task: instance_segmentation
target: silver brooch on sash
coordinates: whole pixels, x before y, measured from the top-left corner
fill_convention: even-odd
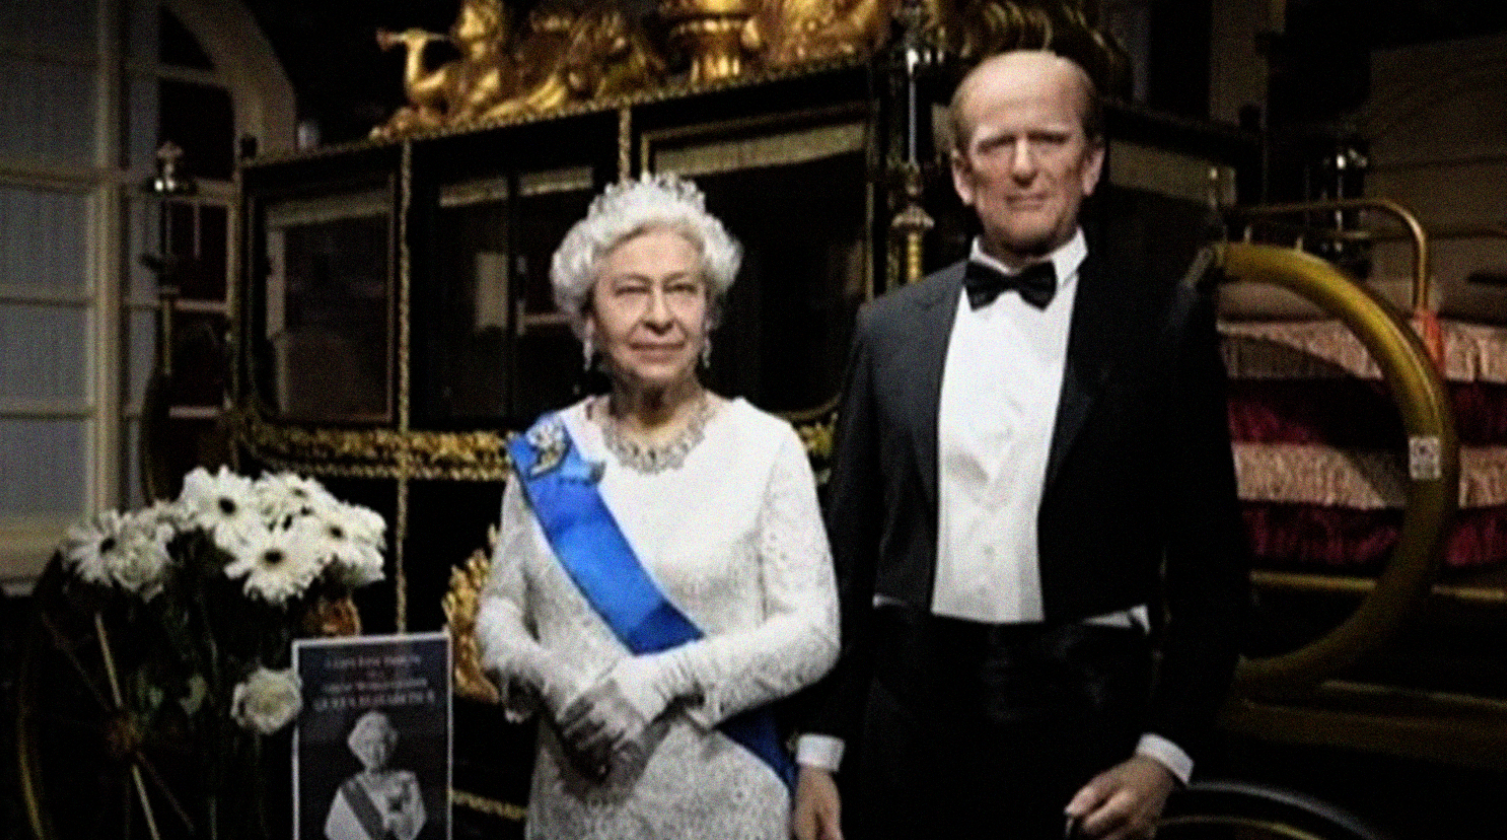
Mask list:
[[[554,469],[560,465],[569,448],[569,444],[563,424],[558,416],[552,416],[535,424],[526,434],[526,439],[536,454],[536,460],[529,472],[532,478]]]
[[[562,420],[556,414],[546,419],[540,421],[526,432],[526,440],[536,453],[536,461],[529,471],[530,479],[561,467],[571,445]],[[562,479],[592,484],[601,480],[605,466],[600,462],[579,458],[575,467],[568,467],[561,472]]]

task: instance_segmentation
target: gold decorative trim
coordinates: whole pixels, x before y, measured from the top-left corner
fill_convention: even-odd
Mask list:
[[[304,160],[342,156],[363,149],[388,148],[400,143],[412,143],[452,136],[465,135],[496,129],[543,122],[664,102],[672,99],[758,86],[815,75],[862,68],[867,65],[870,56],[862,55],[804,64],[794,68],[765,71],[713,82],[672,84],[631,94],[605,97],[587,102],[573,104],[554,110],[419,132],[398,140],[369,139],[302,150],[268,153],[246,164],[246,168]]]
[[[242,360],[239,354],[238,339],[243,335],[244,325],[242,319],[246,314],[242,308],[246,298],[245,274],[242,269],[248,234],[246,227],[246,193],[243,174],[239,166],[232,172],[232,192],[237,198],[229,203],[226,236],[226,322],[230,338],[227,356],[229,361],[226,384],[230,394],[243,394]],[[232,446],[232,462],[236,458]],[[239,464],[232,465],[239,470]]]
[[[363,429],[311,428],[278,424],[264,420],[256,410],[234,410],[228,414],[237,441],[260,460],[282,467],[318,474],[371,478],[404,478],[428,480],[493,481],[505,480],[511,467],[506,450],[507,433],[491,431],[453,432],[401,432],[389,429]]]
[[[837,418],[839,398],[835,397],[824,405],[809,410],[793,412],[781,412],[781,416],[792,424],[806,450],[809,457],[820,460],[830,459],[832,453],[833,437]]]
[[[490,431],[452,432],[401,432],[385,429],[352,430],[281,425],[267,421],[254,412],[232,410],[228,415],[236,441],[258,460],[278,468],[318,475],[376,479],[446,480],[488,482],[508,480],[512,465],[505,446],[511,433]],[[837,403],[835,398],[822,406],[805,411],[781,413],[794,427],[812,458],[830,458]]]
[[[450,800],[452,804],[511,821],[522,822],[526,817],[528,811],[525,807],[485,797],[465,791],[452,788],[450,792]]]
[[[400,432],[388,429],[353,430],[282,425],[267,421],[254,411],[233,410],[227,414],[237,443],[260,461],[278,468],[318,475],[376,479],[444,480],[490,482],[508,480],[512,464],[505,448],[511,433],[491,431],[451,432]],[[837,403],[835,399],[818,408],[782,414],[795,427],[811,457],[829,458]]]
[[[1507,703],[1500,699],[1387,685],[1334,680],[1326,682],[1298,704],[1237,697],[1228,702],[1221,713],[1221,728],[1230,732],[1253,735],[1262,741],[1317,746],[1412,758],[1461,766],[1500,770],[1507,766]]]
[[[491,525],[488,530],[487,549],[476,549],[463,565],[452,567],[449,588],[441,602],[448,630],[452,638],[454,691],[456,695],[484,703],[494,704],[500,702],[500,691],[485,674],[476,637],[476,622],[481,592],[489,576],[497,538],[497,528]]]
[[[904,283],[913,283],[923,279],[923,236],[936,225],[922,205],[923,191],[920,165],[912,162],[894,164],[900,186],[895,204],[903,204],[902,209],[896,213],[891,222],[891,237],[897,240],[902,251],[903,279]]]
[[[398,434],[407,436],[410,428],[411,256],[409,241],[409,219],[412,201],[412,170],[413,144],[406,142],[402,145],[398,191],[397,233],[398,241],[396,342],[397,378],[396,410]],[[397,478],[393,550],[395,587],[394,626],[399,633],[407,631],[407,612],[406,547],[408,528],[409,476],[405,474]]]
[[[683,141],[674,151],[690,155],[689,149],[706,149],[714,145],[740,154],[737,164],[718,162],[708,172],[804,162],[846,153],[867,151],[872,142],[865,103],[854,102],[732,119],[688,123],[647,132],[640,139],[640,165],[646,171],[651,169],[653,155],[666,153],[655,149],[676,141]],[[765,132],[754,141],[733,139],[764,129],[786,127],[782,132]]]
[[[703,142],[672,146],[670,142],[680,136],[727,134],[736,124],[727,122],[689,127],[700,131],[668,130],[645,136],[645,155],[653,159],[655,171],[668,170],[694,177],[753,169],[769,166],[798,164],[846,154],[867,152],[869,127],[861,120],[844,120],[824,123],[756,137],[707,137]],[[788,115],[780,115],[778,122],[790,122]],[[847,109],[834,109],[835,114]]]

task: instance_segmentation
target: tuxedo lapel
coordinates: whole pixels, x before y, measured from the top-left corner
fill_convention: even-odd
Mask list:
[[[1063,460],[1083,426],[1095,401],[1100,395],[1117,358],[1113,348],[1121,345],[1119,334],[1134,320],[1129,312],[1119,312],[1116,291],[1101,265],[1090,254],[1079,269],[1078,284],[1070,326],[1062,389],[1050,448],[1045,485],[1051,487]]]
[[[952,328],[961,292],[965,264],[960,262],[942,270],[916,300],[917,311],[911,334],[916,342],[911,348],[915,375],[913,387],[909,389],[912,438],[916,461],[930,509],[936,511],[938,496],[938,425],[942,380]]]

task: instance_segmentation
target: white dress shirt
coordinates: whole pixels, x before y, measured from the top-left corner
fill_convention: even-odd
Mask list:
[[[932,610],[937,615],[990,623],[1036,622],[1043,620],[1037,520],[1064,372],[1068,334],[1079,266],[1088,252],[1081,231],[1050,256],[1058,279],[1057,291],[1045,308],[1040,310],[1011,291],[974,310],[965,295],[960,295],[946,354],[938,418],[938,539]],[[1011,273],[981,250],[976,239],[970,259]]]

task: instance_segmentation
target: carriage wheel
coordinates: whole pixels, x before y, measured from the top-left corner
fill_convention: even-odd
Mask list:
[[[196,836],[202,821],[194,811],[200,801],[194,770],[197,756],[185,732],[159,726],[149,729],[128,713],[122,676],[133,663],[129,636],[121,630],[119,616],[93,606],[54,557],[33,590],[34,608],[23,645],[18,682],[17,742],[22,790],[31,827],[38,840],[73,840],[77,838],[186,838]]]

